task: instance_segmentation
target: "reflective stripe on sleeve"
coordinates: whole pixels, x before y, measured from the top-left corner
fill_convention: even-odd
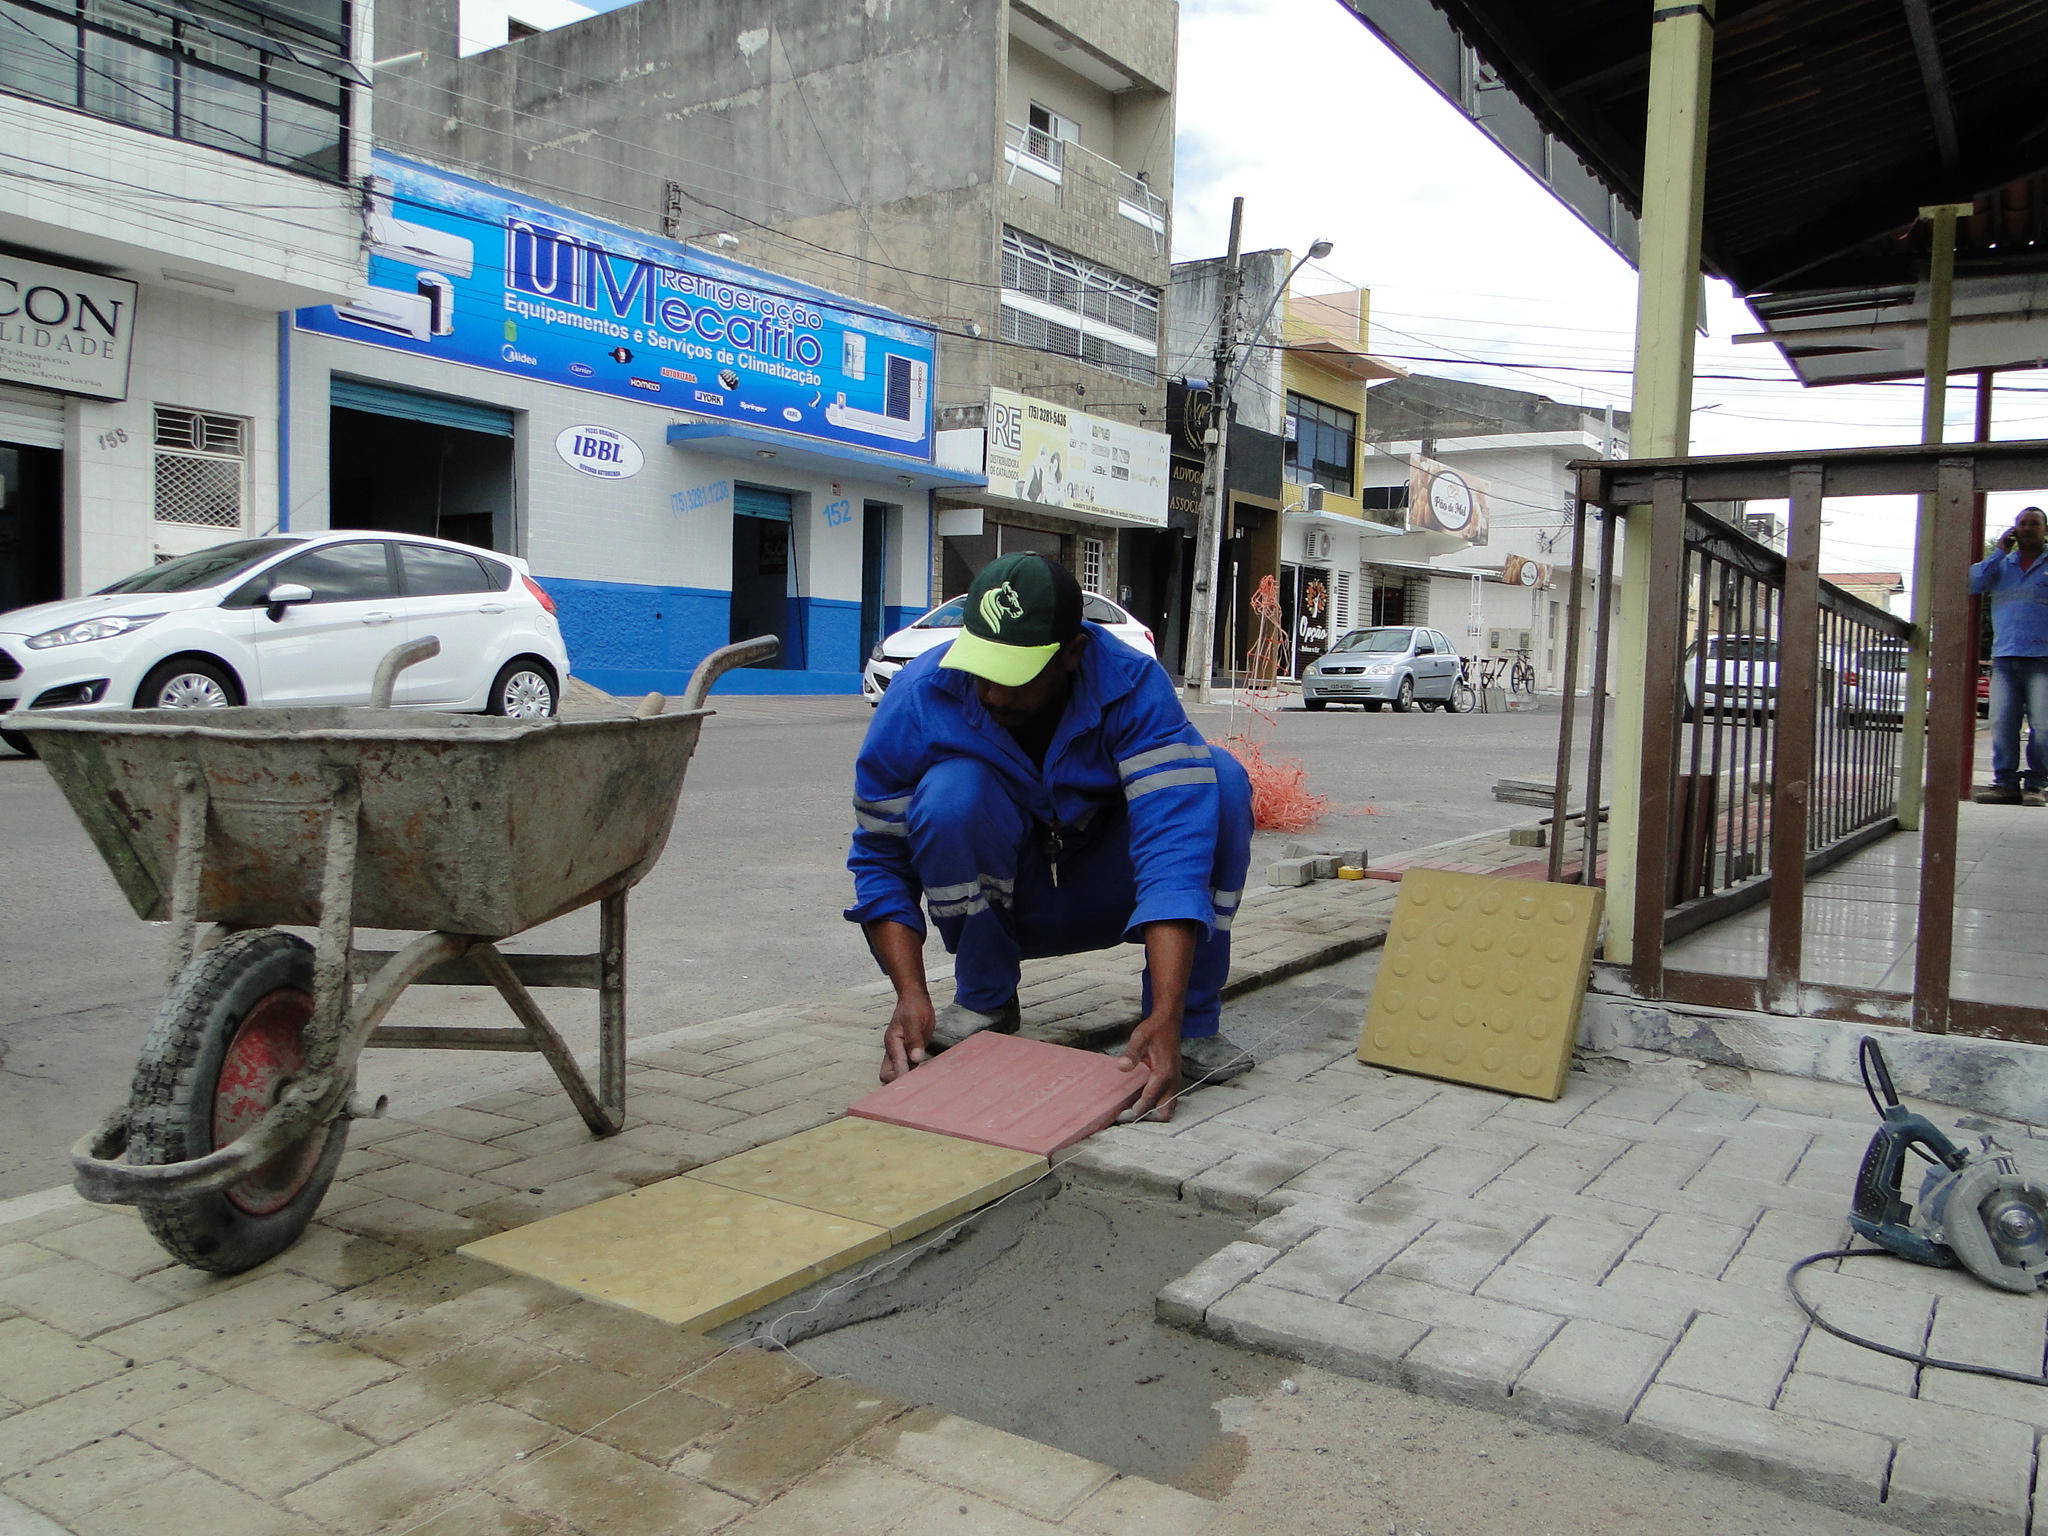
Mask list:
[[[857,825],[864,830],[877,834],[908,838],[909,828],[904,823],[888,821],[857,808],[855,813]]]
[[[1180,785],[1217,782],[1214,767],[1200,767],[1175,770],[1153,774],[1126,785],[1126,800],[1133,800],[1156,790]]]
[[[1210,757],[1210,749],[1205,745],[1173,743],[1137,754],[1118,763],[1118,771],[1123,778],[1127,779],[1144,770],[1166,762],[1187,759],[1206,759]]]

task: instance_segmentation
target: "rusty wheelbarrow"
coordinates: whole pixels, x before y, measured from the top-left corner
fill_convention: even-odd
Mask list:
[[[539,1051],[596,1135],[619,1131],[624,1113],[626,894],[659,860],[717,676],[778,652],[773,637],[722,648],[699,664],[674,714],[653,694],[634,717],[570,722],[391,710],[396,673],[440,650],[431,638],[397,648],[380,665],[370,707],[104,712],[20,721],[140,919],[170,922],[169,988],[138,1062],[129,1101],[71,1149],[75,1187],[89,1201],[135,1204],[156,1241],[186,1265],[226,1274],[250,1268],[291,1246],[319,1206],[345,1147],[348,1119],[383,1112],[354,1094],[357,1058],[367,1046]],[[385,1027],[380,1023],[409,985],[492,985],[512,1008],[518,1028]],[[595,1090],[528,987],[592,988],[599,993],[600,1053]],[[581,955],[506,955],[497,942],[594,902],[601,906],[599,951]],[[423,931],[396,953],[354,949],[356,927]],[[285,928],[317,928],[313,945]]]

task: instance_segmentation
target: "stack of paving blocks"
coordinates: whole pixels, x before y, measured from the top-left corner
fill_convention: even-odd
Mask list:
[[[1269,885],[1283,887],[1305,886],[1318,879],[1360,879],[1367,865],[1367,851],[1361,847],[1327,850],[1298,842],[1290,842],[1285,847],[1283,857],[1269,865],[1267,877]]]
[[[648,1186],[470,1244],[461,1252],[697,1332],[717,1327],[1021,1188],[1049,1172],[1049,1155],[1100,1130],[1136,1099],[1146,1079],[1101,1054],[986,1033],[974,1037],[849,1108],[849,1117]]]

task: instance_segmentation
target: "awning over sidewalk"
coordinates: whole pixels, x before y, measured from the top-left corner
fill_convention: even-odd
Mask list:
[[[892,481],[910,489],[980,489],[988,484],[985,476],[977,472],[943,468],[925,462],[858,448],[833,445],[767,429],[728,423],[696,422],[672,424],[666,433],[669,445],[741,460],[771,461],[779,465],[876,481]]]

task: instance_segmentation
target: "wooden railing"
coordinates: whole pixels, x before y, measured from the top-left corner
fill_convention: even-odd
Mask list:
[[[1644,652],[1645,674],[1632,911],[1610,913],[1610,923],[1630,924],[1629,991],[1646,998],[2048,1043],[2048,1010],[1952,997],[1957,818],[1976,697],[1976,642],[1967,590],[1975,495],[2048,486],[2048,441],[1580,463],[1575,560],[1583,558],[1587,509],[1602,511],[1598,638],[1604,663],[1615,512],[1648,506],[1652,530],[1646,571],[1628,574],[1649,584],[1645,633],[1617,639]],[[1910,993],[1815,982],[1804,976],[1806,879],[1895,829],[1900,727],[1880,701],[1904,696],[1874,678],[1912,638],[1911,626],[1821,582],[1818,574],[1823,500],[1926,494],[1936,498],[1930,580],[1928,706],[1914,977]],[[1682,970],[1666,963],[1666,944],[1717,919],[1768,900],[1767,960],[1760,978]],[[1697,503],[1779,500],[1791,503],[1786,553],[1782,556],[1698,509]],[[1567,799],[1574,716],[1567,710],[1559,757],[1559,806]],[[1604,720],[1595,683],[1594,731]],[[1587,788],[1587,804],[1598,803],[1598,777]]]

